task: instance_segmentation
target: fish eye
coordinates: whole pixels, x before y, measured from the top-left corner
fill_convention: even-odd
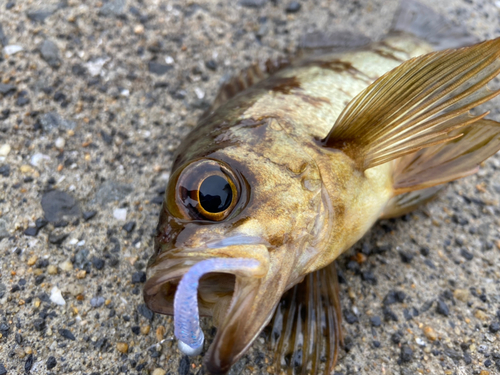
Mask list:
[[[240,185],[238,180],[230,168],[224,163],[213,160],[201,160],[190,164],[181,169],[178,173],[176,172],[167,189],[167,208],[173,215],[181,218],[198,220],[221,221],[230,215],[239,199],[240,193]]]

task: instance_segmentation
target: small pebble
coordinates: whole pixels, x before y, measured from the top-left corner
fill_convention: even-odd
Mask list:
[[[166,371],[160,368],[157,368],[153,370],[152,375],[165,375],[166,373]]]
[[[156,339],[159,343],[162,340],[166,332],[166,328],[163,326],[158,326],[156,330]]]
[[[8,144],[4,144],[0,146],[0,156],[4,156],[4,157],[8,155],[9,154],[11,150],[11,146]]]
[[[114,218],[121,221],[125,221],[127,216],[127,210],[126,208],[120,209],[114,209],[113,214]]]
[[[52,302],[58,305],[62,306],[66,304],[65,300],[62,296],[61,291],[57,286],[54,286],[51,290],[50,299]]]
[[[437,312],[438,313],[442,315],[447,316],[449,315],[449,309],[446,303],[443,301],[439,299],[438,298],[436,310]]]
[[[32,256],[28,259],[27,264],[29,266],[33,266],[36,262],[38,258],[37,255],[34,255]]]
[[[453,293],[454,298],[455,298],[463,302],[467,302],[470,296],[470,294],[469,290],[465,289],[456,289]]]
[[[286,8],[286,13],[296,13],[301,10],[301,6],[300,2],[296,1],[291,1]]]
[[[59,266],[62,271],[69,272],[73,270],[73,263],[72,265],[71,261],[67,260],[59,264]]]
[[[84,279],[86,276],[86,270],[81,270],[77,272],[76,277],[78,279]]]
[[[144,32],[144,26],[141,24],[134,26],[134,33],[137,34],[143,34]]]
[[[49,356],[46,362],[47,370],[51,370],[52,369],[57,365],[57,361],[55,357],[51,356]]]
[[[145,326],[141,326],[140,330],[141,334],[146,335],[148,335],[150,331],[150,325],[143,325]]]
[[[55,146],[60,150],[64,149],[65,143],[65,139],[61,137],[58,137],[55,142]]]
[[[429,326],[424,326],[423,331],[424,334],[429,340],[434,341],[438,338],[437,334],[433,328]]]
[[[61,336],[65,338],[70,340],[75,341],[76,339],[72,332],[70,330],[66,329],[59,329],[58,331]]]
[[[57,267],[53,265],[49,265],[47,268],[47,271],[49,275],[56,275],[58,272]]]
[[[485,321],[489,319],[489,317],[484,311],[480,310],[476,310],[474,314],[475,317],[481,320]]]
[[[120,352],[125,354],[129,352],[128,351],[129,347],[127,343],[119,342],[121,343],[117,343],[117,350]]]

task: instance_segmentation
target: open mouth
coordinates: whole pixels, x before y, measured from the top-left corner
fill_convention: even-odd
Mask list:
[[[144,288],[144,297],[147,304],[153,311],[165,314],[174,315],[175,335],[179,340],[180,349],[186,354],[193,355],[199,354],[203,343],[203,334],[199,325],[199,316],[213,316],[216,327],[220,325],[231,309],[249,299],[248,286],[255,284],[255,280],[264,277],[267,273],[269,265],[269,257],[267,247],[262,244],[254,244],[234,245],[229,242],[229,246],[216,247],[200,250],[175,249],[164,254],[148,269],[149,277]]]
[[[182,278],[178,285],[174,299],[174,318],[175,334],[179,342],[179,347],[181,351],[188,355],[196,355],[201,352],[204,340],[204,336],[200,326],[199,317],[198,289],[200,284],[200,280],[203,276],[214,272],[229,273],[241,277],[253,277],[259,270],[260,262],[254,259],[244,258],[212,258],[200,262],[193,266],[189,270]],[[204,287],[209,286],[205,279]]]

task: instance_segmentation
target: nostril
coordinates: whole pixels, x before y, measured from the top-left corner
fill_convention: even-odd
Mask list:
[[[185,355],[196,355],[200,354],[203,346],[204,336],[199,323],[198,294],[199,281],[202,276],[208,273],[217,272],[232,273],[238,275],[248,275],[259,268],[260,262],[254,259],[244,258],[214,258],[201,261],[190,268],[188,272],[182,277],[177,289],[174,300],[174,331],[175,335],[179,341],[179,348]]]

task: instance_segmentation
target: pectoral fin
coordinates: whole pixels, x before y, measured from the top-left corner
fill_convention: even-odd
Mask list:
[[[271,324],[271,333],[270,342],[271,350],[275,352],[274,362],[275,372],[281,374],[283,370],[288,374],[318,374],[322,361],[321,357],[326,358],[325,367],[325,375],[333,371],[342,339],[341,326],[341,313],[338,280],[334,263],[324,268],[307,275],[304,280],[286,292],[277,308]]]
[[[449,136],[462,135],[446,144],[441,144],[421,150],[414,154],[404,156],[397,164],[394,174],[394,184],[395,194],[400,194],[412,191],[431,187],[473,174],[479,169],[479,164],[500,150],[500,123],[490,120],[483,119],[465,128],[458,129],[450,132]]]
[[[363,91],[348,104],[323,142],[326,147],[342,150],[356,162],[361,171],[382,164],[427,147],[448,142],[462,135],[450,132],[481,120],[487,113],[476,116],[470,115],[469,110],[476,106],[489,100],[500,93],[487,88],[486,84],[500,73],[500,38],[469,47],[432,53],[409,60],[380,78]]]

